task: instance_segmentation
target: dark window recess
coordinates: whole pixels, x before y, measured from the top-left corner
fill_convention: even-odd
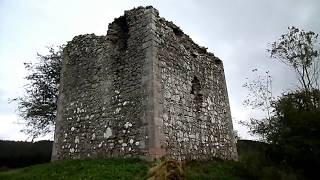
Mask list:
[[[191,92],[191,94],[198,95],[196,94],[200,94],[201,88],[200,82],[196,76],[194,76],[194,77],[191,83],[192,83]]]
[[[201,92],[201,85],[199,80],[195,75],[194,77],[191,83],[192,83],[191,91],[191,94],[195,95],[194,96],[194,101],[195,112],[199,112],[200,112],[202,105],[203,100],[203,96]],[[198,116],[200,115],[197,113],[197,117]]]

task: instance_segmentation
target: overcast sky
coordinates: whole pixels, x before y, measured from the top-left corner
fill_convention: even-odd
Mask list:
[[[37,52],[46,54],[46,46],[64,44],[78,34],[94,33],[98,35],[106,35],[108,25],[115,18],[123,15],[124,11],[139,6],[151,5],[158,9],[161,16],[177,25],[198,44],[206,47],[224,62],[225,71],[234,126],[242,138],[251,139],[246,129],[236,123],[240,120],[246,120],[256,115],[250,108],[245,108],[242,103],[246,96],[246,89],[242,88],[242,84],[246,81],[246,77],[252,77],[251,70],[257,68],[262,72],[269,69],[274,81],[274,90],[276,95],[295,86],[294,75],[282,64],[269,58],[266,49],[269,43],[273,42],[282,34],[287,32],[287,26],[295,26],[299,28],[320,33],[320,1],[316,0],[228,0],[221,1],[209,0],[157,0],[144,1],[138,0],[100,0],[89,0],[85,1],[77,0],[0,0],[0,127],[0,139],[26,140],[27,136],[19,132],[23,127],[23,121],[15,114],[16,104],[8,104],[8,99],[16,97],[23,94],[23,86],[26,82],[23,78],[26,74],[22,62],[35,61]]]

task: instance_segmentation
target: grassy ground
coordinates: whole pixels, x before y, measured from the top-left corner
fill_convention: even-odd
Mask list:
[[[152,165],[149,163],[144,161],[131,159],[124,160],[119,159],[117,160],[73,160],[37,165],[20,169],[0,173],[0,179],[11,180],[11,179],[40,180],[70,180],[93,179],[97,180],[102,179],[127,179],[131,180],[138,179],[146,179],[148,168]],[[223,161],[212,161],[210,162],[191,162],[187,163],[186,171],[187,179],[224,179],[228,180],[237,179],[242,179],[236,175],[236,171],[233,168],[233,162]]]
[[[106,179],[127,179],[131,180],[138,179],[146,179],[148,170],[153,165],[145,161],[134,159],[113,159],[103,160],[99,160],[73,160],[42,164],[0,173],[0,180],[10,180],[14,179],[31,180],[84,180],[95,179],[93,180]],[[239,162],[218,160],[214,161],[195,161],[187,162],[185,170],[187,179],[193,179],[198,180],[205,179],[232,180],[263,179],[267,180],[271,179],[296,180],[304,179],[295,170],[282,169],[272,164],[265,155],[266,154],[267,144],[251,141],[239,141],[237,145],[238,146]]]
[[[229,161],[222,161],[217,160],[217,161],[198,162],[196,161],[187,163],[186,171],[187,179],[197,180],[201,179],[210,180],[236,180],[249,179],[245,177],[244,177],[240,171],[239,172],[238,164],[237,162]]]
[[[7,180],[13,179],[30,180],[64,180],[97,179],[95,180],[104,179],[132,179],[130,180],[139,179],[146,179],[147,169],[148,171],[148,165],[146,162],[138,160],[70,160],[68,161],[64,161],[52,163],[48,163],[39,165],[32,166],[20,169],[0,173],[0,179]]]

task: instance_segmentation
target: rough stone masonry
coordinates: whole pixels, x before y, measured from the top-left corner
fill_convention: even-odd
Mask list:
[[[148,7],[139,7],[125,12],[123,16],[115,19],[108,27],[107,35],[101,36],[90,34],[76,36],[68,43],[63,52],[63,60],[57,118],[53,150],[52,160],[90,158],[105,158],[114,157],[118,158],[137,157],[150,160],[164,156],[176,159],[211,159],[215,158],[230,159],[236,159],[237,155],[235,143],[222,61],[192,41],[179,27],[159,16],[158,11],[149,5]]]

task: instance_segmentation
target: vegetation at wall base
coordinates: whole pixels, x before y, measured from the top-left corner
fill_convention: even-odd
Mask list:
[[[237,143],[239,155],[239,161],[226,161],[217,159],[213,161],[187,161],[185,168],[186,179],[224,179],[228,180],[267,179],[290,179],[294,180],[307,179],[302,176],[301,173],[293,169],[275,164],[268,157],[269,145],[265,143],[247,140],[241,140]],[[72,160],[60,161],[52,163],[41,164],[14,170],[4,172],[0,172],[0,179],[10,180],[15,179],[35,180],[40,179],[52,180],[63,179],[113,179],[147,179],[148,170],[154,165],[152,163],[136,159],[111,159],[103,160],[99,159],[97,160]]]
[[[33,166],[11,171],[5,172],[0,173],[0,179],[4,179],[11,180],[9,179],[43,180],[51,180],[64,179],[66,180],[93,179],[97,180],[102,179],[145,179],[147,174],[148,166],[147,162],[135,159],[110,159],[108,160],[71,160],[61,161]]]
[[[92,179],[131,179],[129,180],[138,179],[147,179],[147,173],[152,163],[140,160],[132,159],[110,159],[108,160],[70,160],[38,165],[0,173],[0,179],[4,179],[8,180],[15,179],[36,180],[40,180],[44,179],[48,180],[67,179],[65,180]],[[234,162],[224,161],[215,161],[199,162],[196,161],[188,163],[186,170],[187,179],[244,179],[246,178],[237,177],[234,167]]]

